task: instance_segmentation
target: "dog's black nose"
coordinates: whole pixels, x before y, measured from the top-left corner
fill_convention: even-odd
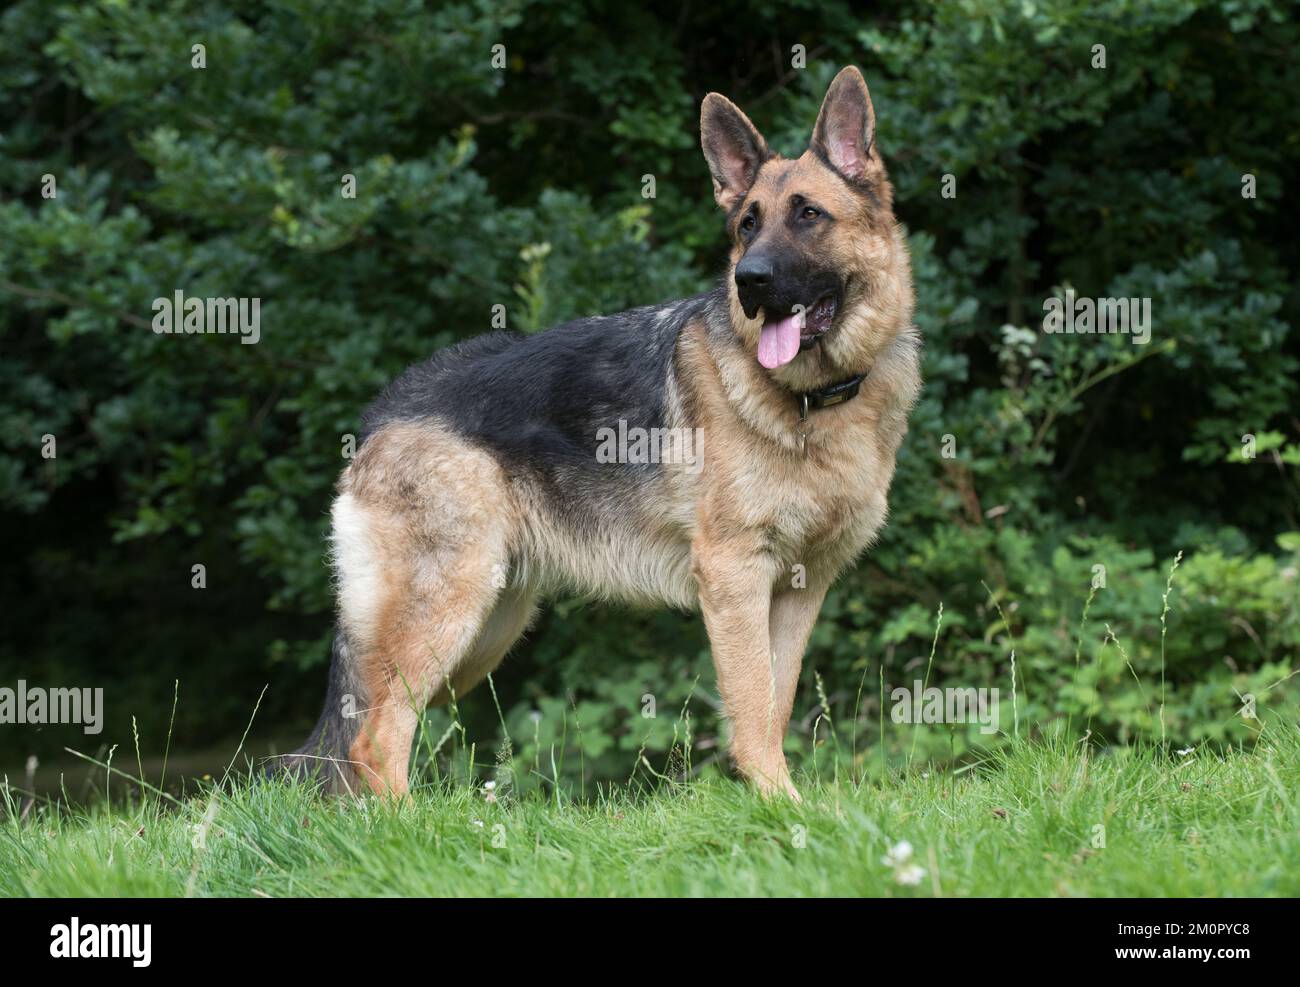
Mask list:
[[[759,255],[749,255],[741,259],[735,270],[735,280],[738,290],[743,293],[751,292],[768,288],[772,285],[774,278],[774,266],[769,256]]]

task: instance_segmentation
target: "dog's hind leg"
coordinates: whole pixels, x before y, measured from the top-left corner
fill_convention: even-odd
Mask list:
[[[371,703],[349,755],[373,791],[403,796],[409,788],[408,770],[411,748],[423,709],[458,676],[492,608],[496,594],[489,577],[473,560],[462,555],[454,571],[442,572],[432,579],[411,573],[399,579],[388,607],[386,624],[360,662]]]
[[[410,750],[424,707],[457,680],[483,634],[502,592],[513,526],[509,491],[491,457],[431,427],[396,426],[367,440],[334,506],[335,566],[338,574],[341,618],[355,647],[354,661],[369,703],[348,756],[363,783],[379,794],[404,795],[408,791]]]
[[[453,672],[448,686],[444,685],[431,699],[431,705],[442,705],[454,695],[458,699],[480,683],[496,668],[531,623],[537,612],[537,592],[525,587],[513,586],[500,592],[495,603],[468,652]]]

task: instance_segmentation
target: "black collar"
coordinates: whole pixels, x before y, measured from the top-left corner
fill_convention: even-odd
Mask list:
[[[861,384],[869,372],[857,375],[845,381],[822,388],[796,395],[796,401],[802,417],[806,416],[808,411],[821,409],[846,402],[857,395]]]

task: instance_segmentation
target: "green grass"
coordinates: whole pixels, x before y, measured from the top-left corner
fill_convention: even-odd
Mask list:
[[[147,789],[134,800],[76,810],[38,802],[24,811],[21,795],[6,792],[0,826],[0,896],[372,896],[376,895],[807,896],[1296,896],[1300,887],[1300,732],[1289,726],[1270,731],[1251,752],[1199,752],[1183,757],[1123,749],[1106,752],[1052,742],[1011,744],[964,774],[922,769],[863,784],[803,781],[804,804],[763,801],[739,783],[715,776],[639,794],[625,787],[584,802],[540,794],[489,801],[482,790],[451,784],[426,787],[404,806],[375,801],[323,800],[296,786],[244,782],[177,801]],[[902,839],[914,847],[913,863],[926,870],[918,885],[901,884],[881,858]]]

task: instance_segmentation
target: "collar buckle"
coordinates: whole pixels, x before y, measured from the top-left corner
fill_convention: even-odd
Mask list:
[[[810,411],[829,407],[846,402],[857,395],[868,371],[837,384],[796,395],[798,410],[798,423],[796,431],[799,436],[800,454],[806,458],[808,454],[808,437],[815,428],[810,418]]]

